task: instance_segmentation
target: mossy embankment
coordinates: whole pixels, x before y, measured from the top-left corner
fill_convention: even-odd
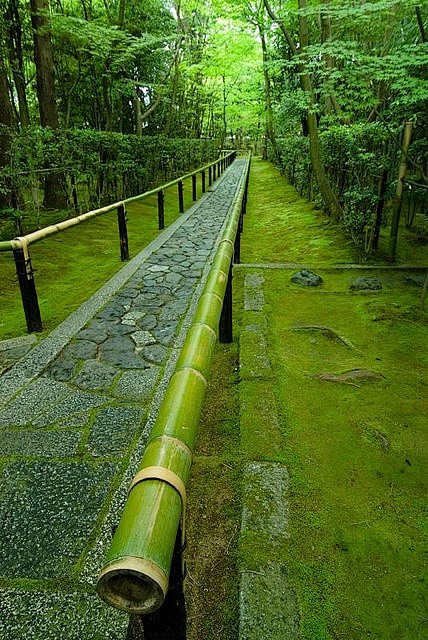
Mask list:
[[[215,456],[217,469],[224,469],[233,486],[224,505],[232,498],[235,512],[239,507],[243,468],[251,460],[285,466],[289,474],[287,501],[290,535],[277,544],[275,561],[286,567],[289,581],[296,596],[299,618],[298,640],[359,640],[364,638],[413,640],[428,637],[426,618],[426,570],[423,541],[426,534],[426,432],[424,428],[427,412],[427,314],[419,306],[421,270],[417,272],[392,269],[380,259],[363,275],[380,279],[382,290],[355,293],[348,288],[352,279],[363,274],[355,265],[370,266],[366,256],[360,254],[340,229],[299,196],[270,164],[255,160],[252,166],[249,198],[241,244],[241,266],[234,271],[235,342],[239,342],[244,304],[244,279],[251,272],[263,276],[265,333],[271,376],[239,381],[240,391],[234,402],[248,403],[257,408],[251,419],[226,432],[223,428],[230,414],[236,422],[236,410],[227,395],[236,390],[236,360],[224,360],[224,346],[219,346],[215,361],[229,368],[227,377],[214,367],[212,388],[207,394],[205,420],[201,422],[200,447],[211,445],[202,455]],[[263,563],[273,561],[248,533],[238,546],[231,534],[237,523],[235,514],[223,542],[229,555],[238,552],[238,565],[226,566],[221,591],[210,592],[211,573],[206,574],[202,586],[206,600],[226,601],[228,611],[233,609],[241,564],[259,571]],[[202,637],[237,637],[236,620],[227,627],[227,616],[207,615],[203,607],[195,606],[191,625],[198,627],[198,615],[204,624]],[[325,279],[321,287],[302,287],[290,281],[294,270],[281,263],[308,264]],[[427,264],[421,247],[415,252],[403,229],[397,264]],[[204,483],[218,506],[216,475],[209,472],[210,483]],[[356,370],[369,372],[367,379],[350,376],[334,380],[335,375]],[[275,430],[265,405],[275,399]],[[206,517],[222,521],[224,510],[220,505]],[[190,533],[195,540],[202,532],[195,522]],[[385,229],[381,243],[386,246],[389,229]],[[249,341],[240,350],[253,348]],[[240,427],[240,444],[235,438]],[[213,552],[205,545],[207,557]]]

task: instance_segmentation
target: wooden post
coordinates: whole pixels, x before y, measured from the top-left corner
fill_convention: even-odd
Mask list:
[[[213,186],[212,185],[212,175],[213,173],[211,165],[209,168],[209,187]]]
[[[26,321],[28,333],[43,331],[38,300],[30,257],[27,248],[27,258],[23,249],[15,249],[13,252],[18,280],[20,288],[21,295]]]
[[[389,261],[395,261],[398,238],[399,226],[402,205],[403,187],[403,179],[405,178],[407,170],[407,154],[411,138],[413,123],[411,122],[406,122],[403,137],[401,158],[399,167],[394,209],[391,221],[389,253]]]
[[[234,246],[234,259],[233,257],[234,264],[239,264],[240,262],[240,239],[241,233],[239,228],[239,226],[235,237]]]
[[[118,223],[119,235],[120,243],[121,261],[125,261],[129,260],[129,252],[128,241],[127,226],[125,205],[122,203],[117,207]]]
[[[163,190],[159,190],[161,191],[158,191],[158,225],[159,230],[165,229],[164,228],[164,202],[165,198]]]
[[[205,193],[206,191],[206,174],[205,170],[202,170],[201,175],[201,187],[202,193]]]
[[[219,326],[219,343],[231,343],[233,340],[232,313],[232,265],[229,269],[227,285],[226,287],[220,319]]]
[[[180,213],[184,213],[184,197],[183,193],[184,189],[183,182],[180,180],[178,183],[178,189],[179,207],[179,211]]]
[[[387,187],[389,173],[388,169],[384,168],[382,174],[379,185],[378,200],[376,212],[375,224],[374,229],[373,241],[372,246],[374,250],[378,248],[381,226],[384,207],[385,201],[385,195]]]
[[[192,174],[192,199],[194,203],[197,199],[197,177],[195,173],[193,176]]]
[[[131,616],[126,640],[162,640],[186,640],[186,608],[183,587],[185,575],[184,565],[182,557],[183,551],[182,545],[181,528],[179,526],[177,535],[170,573],[169,588],[162,606],[153,613]]]
[[[213,182],[217,181],[216,180],[216,174],[217,168],[217,164],[214,164],[212,168],[213,170]]]

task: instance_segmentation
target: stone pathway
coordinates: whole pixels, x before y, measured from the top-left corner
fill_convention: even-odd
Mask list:
[[[193,315],[221,229],[245,166],[245,160],[237,160],[205,196],[126,266],[94,296],[45,339],[28,351],[12,351],[0,374],[0,528],[0,637],[4,640],[67,640],[124,639],[128,617],[100,602],[94,591],[96,577],[126,496],[127,487],[141,457],[145,442]]]

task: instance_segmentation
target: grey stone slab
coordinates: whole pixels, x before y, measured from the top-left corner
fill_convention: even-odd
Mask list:
[[[82,434],[78,431],[54,430],[43,430],[16,429],[12,430],[0,430],[0,456],[18,455],[27,456],[53,456],[60,457],[71,456],[75,454]]]
[[[106,407],[98,413],[92,426],[90,432],[87,445],[87,449],[95,456],[118,455],[122,454],[130,444],[139,428],[143,417],[143,410],[130,407]]]
[[[97,344],[104,342],[107,338],[108,335],[106,327],[107,323],[98,323],[94,322],[93,324],[81,330],[78,335],[81,340],[88,340]]]
[[[81,414],[88,415],[88,410],[94,409],[105,404],[109,401],[108,397],[103,395],[81,391],[70,391],[70,395],[65,398],[50,410],[34,419],[33,420],[33,425],[42,427],[57,424],[64,427],[70,425],[71,418],[75,418]]]
[[[155,364],[161,364],[166,358],[167,353],[167,349],[162,345],[158,344],[154,344],[143,348],[141,353],[145,360]]]
[[[77,339],[69,343],[62,352],[62,356],[66,359],[70,358],[85,359],[85,360],[95,358],[97,351],[97,343],[87,340],[83,340]]]
[[[158,322],[157,316],[153,314],[149,314],[144,317],[138,322],[138,326],[141,330],[145,330],[149,331],[153,329],[157,326]]]
[[[168,324],[164,323],[160,326],[156,328],[152,332],[156,339],[159,343],[166,346],[170,346],[174,342],[175,336],[177,329],[178,324],[178,320],[170,321]]]
[[[51,592],[24,591],[1,589],[0,594],[2,614],[0,618],[0,637],[4,640],[124,640],[129,618],[124,613],[106,605],[93,593],[67,592],[63,591]]]
[[[246,287],[244,291],[244,307],[245,311],[259,311],[263,310],[264,304],[264,295],[263,290],[255,287]]]
[[[37,337],[33,334],[29,334],[31,335],[22,336],[15,338],[0,341],[0,354],[5,351],[9,351],[10,349],[23,348],[23,347],[27,349],[27,351],[34,346],[37,342]]]
[[[78,364],[78,360],[74,359],[70,359],[59,356],[47,369],[45,373],[50,377],[57,381],[65,382],[70,380],[73,376],[76,370]]]
[[[160,371],[159,367],[152,365],[151,367],[141,371],[131,371],[123,373],[114,390],[114,395],[121,399],[135,401],[144,402],[149,397],[153,390]]]
[[[289,511],[287,497],[289,478],[286,467],[277,463],[251,462],[244,468],[244,489],[242,523],[242,531],[250,530],[250,531],[269,534],[270,537],[288,537],[288,515]]]
[[[138,321],[142,319],[146,314],[146,312],[142,311],[131,311],[122,316],[121,323],[122,324],[132,326],[136,326]]]
[[[265,336],[261,329],[255,330],[244,329],[240,335],[240,369],[242,378],[268,378],[272,377],[272,372],[267,352],[267,346]]]
[[[266,566],[261,567],[259,571],[248,571],[242,570],[240,584],[240,613],[239,640],[300,640],[300,619],[296,595],[289,579],[286,568],[277,562]]]
[[[34,418],[72,393],[66,384],[58,382],[46,377],[41,377],[33,382],[26,388],[0,412],[0,426],[24,426],[29,423],[34,422]]]
[[[83,389],[90,390],[95,390],[104,389],[112,385],[116,376],[118,375],[118,370],[112,366],[105,365],[98,361],[94,360],[86,361],[83,367],[76,377],[73,380],[73,384]]]
[[[135,352],[135,346],[131,339],[127,336],[123,336],[115,338],[111,338],[101,345],[100,346],[100,359],[111,365],[114,365],[123,369],[144,369],[146,366],[143,359],[138,356]]]
[[[0,538],[0,574],[10,578],[61,578],[68,575],[84,550],[97,519],[98,514],[109,491],[110,485],[117,470],[117,464],[104,462],[100,464],[40,461],[28,462],[20,460],[6,465],[2,471],[2,492],[0,500],[0,521],[3,534]]]
[[[249,273],[245,275],[244,284],[245,287],[260,287],[264,284],[265,279],[262,273]]]
[[[141,348],[147,345],[150,345],[156,343],[156,339],[154,337],[149,331],[141,330],[131,334],[131,338],[132,338],[137,348]]]

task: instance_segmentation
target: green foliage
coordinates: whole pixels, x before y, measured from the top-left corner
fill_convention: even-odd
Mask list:
[[[323,161],[328,178],[343,208],[343,225],[358,246],[363,244],[367,225],[373,222],[377,206],[379,182],[383,167],[391,169],[397,164],[395,154],[388,153],[387,137],[388,133],[382,125],[375,123],[351,126],[335,125],[320,133]],[[322,200],[313,176],[309,155],[309,141],[307,137],[295,135],[279,140],[279,148],[281,160],[281,170],[302,195],[318,204],[322,208]],[[391,178],[387,196],[392,194],[393,182]]]
[[[217,157],[217,146],[215,141],[186,139],[177,140],[163,136],[138,137],[134,135],[101,132],[90,129],[72,129],[59,137],[50,129],[33,127],[22,131],[13,137],[12,165],[0,171],[0,189],[12,175],[23,198],[23,207],[35,207],[34,191],[38,192],[41,178],[45,175],[45,162],[66,177],[67,198],[72,205],[72,186],[76,191],[80,210],[87,210],[93,206],[121,199],[144,192],[155,182],[179,175],[190,169],[209,162]]]

